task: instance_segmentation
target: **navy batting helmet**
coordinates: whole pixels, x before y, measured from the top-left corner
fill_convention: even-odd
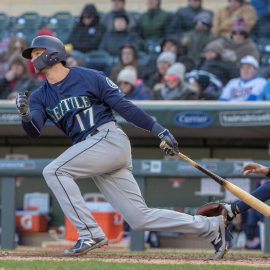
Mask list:
[[[26,49],[21,53],[24,58],[31,59],[31,54],[34,48],[42,48],[46,50],[36,59],[35,59],[33,63],[35,67],[39,70],[41,70],[46,67],[51,66],[59,62],[62,62],[65,66],[66,57],[66,53],[64,45],[61,40],[57,38],[52,36],[42,35],[43,36],[38,36],[33,39],[30,47]]]

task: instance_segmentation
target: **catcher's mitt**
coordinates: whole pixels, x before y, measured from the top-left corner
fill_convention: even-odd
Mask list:
[[[198,208],[197,213],[195,214],[199,215],[211,217],[222,215],[227,219],[228,214],[227,210],[223,204],[215,202],[211,202],[206,204],[205,204]]]

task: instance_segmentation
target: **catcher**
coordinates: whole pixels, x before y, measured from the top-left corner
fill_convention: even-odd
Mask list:
[[[227,225],[231,222],[238,213],[241,213],[251,208],[251,207],[242,201],[238,200],[232,203],[214,202],[208,203],[200,207],[197,212],[198,215],[208,216],[208,217],[221,215],[222,214],[227,216]],[[270,177],[270,168],[256,163],[248,163],[242,168],[241,173],[246,176],[252,173],[255,173],[263,176]],[[270,197],[270,181],[268,181],[262,185],[251,193],[255,197],[262,201],[267,201]]]

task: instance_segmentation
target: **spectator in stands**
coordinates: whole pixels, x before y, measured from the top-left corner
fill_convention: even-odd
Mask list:
[[[240,61],[240,59],[247,55],[251,55],[257,59],[259,62],[259,52],[256,45],[253,41],[249,36],[249,32],[245,22],[243,18],[241,17],[237,17],[239,18],[236,18],[233,24],[231,32],[231,38],[226,38],[222,39],[223,45],[223,46],[226,50],[226,54],[231,55],[231,60],[235,60],[234,61],[239,67]]]
[[[136,69],[132,66],[127,66],[119,72],[117,79],[117,83],[122,92],[125,94],[125,98],[126,98],[130,100],[148,100],[152,99],[150,90],[144,85],[142,81],[138,81]]]
[[[99,22],[100,18],[95,5],[91,4],[87,4],[83,9],[79,18],[79,22],[75,24],[73,28],[67,41],[67,44],[72,44],[74,50],[77,50],[85,53],[94,50],[98,49],[100,43],[106,28]]]
[[[159,100],[191,100],[198,99],[198,91],[193,89],[190,89],[188,84],[184,81],[185,77],[185,66],[180,63],[176,63],[174,64],[168,68],[164,77],[164,84],[161,88],[154,91],[154,99]]]
[[[230,80],[223,90],[219,100],[226,101],[252,101],[259,100],[266,82],[265,78],[258,77],[257,72],[258,74],[259,65],[258,61],[252,56],[249,55],[244,57],[240,60],[241,67],[240,68],[240,77]]]
[[[198,99],[203,100],[217,100],[219,97],[221,93],[223,85],[221,81],[213,74],[206,71],[200,70],[194,70],[186,74],[186,77],[188,81],[191,88],[198,91],[199,94]]]
[[[111,0],[112,7],[111,5],[111,11],[105,14],[102,18],[102,24],[106,27],[106,31],[112,31],[113,29],[113,22],[115,14],[119,13],[119,12],[123,13],[128,17],[129,21],[128,30],[135,31],[136,31],[138,22],[138,18],[132,13],[126,11],[125,9],[125,5],[126,1],[124,0]]]
[[[224,36],[229,37],[231,33],[232,26],[235,18],[239,17],[243,17],[245,22],[247,26],[247,31],[250,32],[256,22],[256,12],[254,8],[249,4],[243,0],[228,0],[228,4],[224,7],[217,11],[217,12],[214,17],[214,21],[212,30],[215,35],[220,36]]]
[[[270,43],[270,1],[268,5],[268,6],[265,11],[265,12],[258,20],[255,26],[252,31],[252,38],[257,42],[264,41],[268,40],[269,41],[266,41]]]
[[[163,40],[161,44],[161,51],[164,52],[171,52],[175,54],[176,55],[176,59],[175,62],[178,62],[184,64],[185,67],[187,72],[191,71],[195,67],[195,63],[193,59],[193,57],[187,56],[186,50],[184,46],[181,43],[177,36],[173,35],[167,35]]]
[[[265,85],[259,98],[260,100],[269,101],[270,101],[270,79],[268,79]]]
[[[113,26],[114,24],[114,29],[111,31],[105,33],[102,40],[100,45],[99,48],[108,52],[113,56],[117,56],[119,53],[121,46],[126,43],[132,43],[137,49],[138,47],[139,49],[141,40],[136,32],[130,31],[128,30],[129,20],[125,13],[119,12],[114,15]]]
[[[186,50],[182,44],[181,43],[180,39],[175,35],[167,35],[163,40],[161,44],[161,51],[163,52],[168,51],[173,52],[176,56],[176,62],[179,62],[185,65],[186,71],[188,72],[191,70],[195,67],[195,63],[192,57],[186,55]]]
[[[185,34],[182,40],[182,44],[186,47],[187,51],[187,55],[191,58],[193,58],[197,66],[199,62],[203,51],[203,50],[208,43],[216,38],[211,32],[212,22],[212,14],[208,12],[203,11],[194,17],[195,24],[193,29]]]
[[[192,58],[186,55],[185,54],[184,48],[181,43],[179,38],[177,36],[173,35],[169,35],[165,37],[161,43],[160,48],[161,46],[161,52],[167,52],[167,51],[171,52],[176,55],[176,60],[174,61],[184,64],[187,72],[192,71],[195,67],[195,63]],[[140,78],[142,78],[147,81],[155,72],[156,70],[156,64],[158,56],[158,55],[153,54],[150,58],[146,64],[140,67],[139,72]]]
[[[222,82],[224,86],[229,80],[238,76],[239,72],[235,64],[232,62],[223,57],[223,54],[224,50],[222,45],[220,41],[219,40],[215,40],[207,44],[207,45],[204,50],[203,57],[200,63],[199,64],[197,69],[200,70],[206,71],[216,76],[217,79]]]
[[[12,36],[9,40],[8,42],[6,51],[2,51],[4,52],[0,55],[0,77],[4,76],[4,75],[7,71],[9,67],[8,63],[10,59],[10,58],[14,53],[20,55],[25,48],[27,48],[27,43],[25,39],[16,36]]]
[[[169,67],[175,63],[176,59],[176,55],[173,53],[169,51],[165,51],[167,52],[162,52],[157,59],[156,64],[156,70],[154,74],[146,80],[144,78],[144,83],[151,89],[155,91],[159,90],[163,85],[164,83],[164,77]]]
[[[85,59],[85,58],[84,54],[77,53],[76,51],[71,53],[67,56],[66,61],[66,66],[68,67],[85,66],[86,66]]]
[[[148,8],[146,12],[141,15],[139,19],[139,32],[142,39],[147,40],[151,40],[158,41],[162,39],[165,34],[165,29],[168,22],[169,17],[169,13],[165,11],[161,8],[161,0],[147,0],[147,4]]]
[[[126,67],[124,66],[133,66],[137,72],[138,64],[137,54],[137,50],[131,43],[127,43],[123,45],[122,45],[120,49],[119,62],[118,64],[113,67],[109,76],[111,80],[115,82],[117,81],[117,77],[120,71]]]
[[[31,91],[35,89],[38,85],[38,82],[32,77],[29,74],[28,67],[23,57],[15,53],[10,59],[9,64],[9,68],[7,72],[5,73],[4,77],[0,79],[0,98],[3,99],[15,99],[18,93],[26,90]]]
[[[202,12],[210,13],[209,14],[209,16],[212,16],[212,11],[204,9],[202,6],[202,0],[188,0],[187,6],[179,8],[173,16],[166,30],[167,35],[168,34],[175,34],[180,38],[182,38],[185,33],[192,30],[194,26],[194,20],[197,15]]]
[[[244,249],[245,247],[247,238],[243,227],[243,218],[242,214],[238,214],[233,220],[230,227],[230,231],[232,235],[232,238],[230,244],[230,248],[235,249]]]
[[[37,31],[36,36],[45,35],[52,36],[56,36],[56,34],[51,30],[48,28],[45,27],[41,28]]]

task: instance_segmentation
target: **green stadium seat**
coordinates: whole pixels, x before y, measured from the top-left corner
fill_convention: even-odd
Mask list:
[[[0,15],[0,40],[7,36],[8,34],[8,28],[10,21],[9,16],[5,13],[1,12]]]
[[[53,32],[54,32],[57,37],[61,39],[64,43],[66,42],[72,28],[74,24],[75,19],[73,15],[70,12],[66,11],[59,11],[52,15],[47,18],[47,21],[44,26],[45,27],[49,29]]]
[[[150,56],[146,53],[143,51],[138,51],[138,61],[140,65],[145,65],[149,60]]]
[[[15,22],[13,24],[10,30],[10,34],[13,35],[19,36],[25,38],[29,43],[36,35],[37,30],[40,28],[42,21],[42,17],[36,12],[27,12],[15,18]]]
[[[86,65],[89,69],[90,68],[102,71],[107,75],[108,75],[114,62],[114,58],[107,52],[103,50],[96,50],[85,54],[86,56]]]

